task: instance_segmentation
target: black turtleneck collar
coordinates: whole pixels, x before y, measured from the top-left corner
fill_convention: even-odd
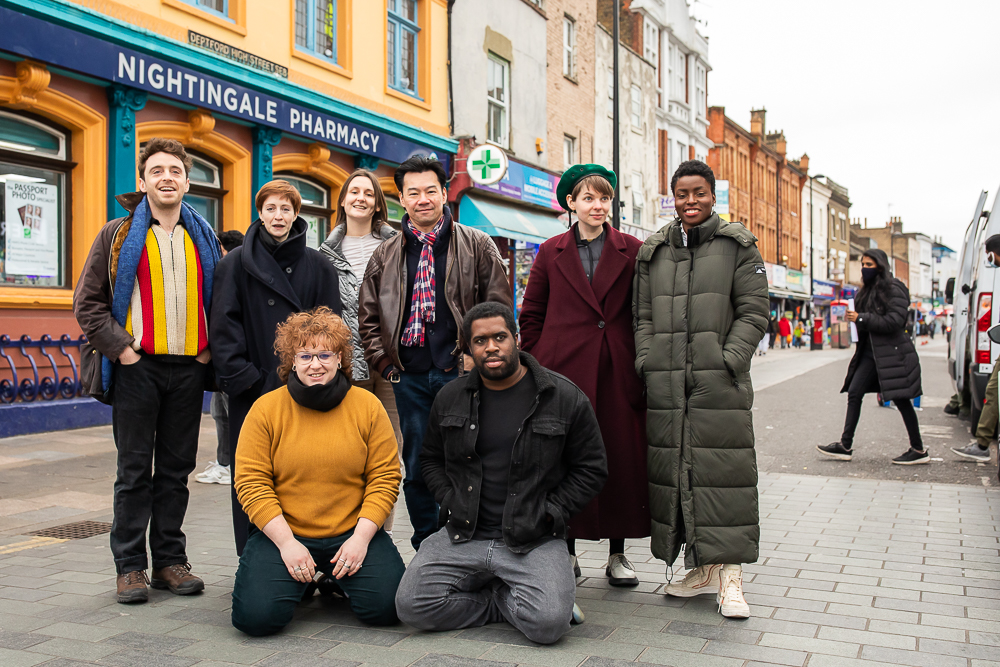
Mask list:
[[[338,406],[342,401],[351,387],[351,383],[343,372],[338,371],[333,379],[327,384],[307,386],[302,383],[294,371],[289,376],[287,385],[290,394],[295,402],[306,408],[318,411],[327,412]]]
[[[289,234],[284,241],[279,242],[269,234],[260,219],[254,222],[248,230],[244,244],[249,246],[252,253],[254,246],[258,246],[272,256],[279,266],[283,269],[296,263],[306,251],[308,224],[303,218],[297,217],[293,224]]]

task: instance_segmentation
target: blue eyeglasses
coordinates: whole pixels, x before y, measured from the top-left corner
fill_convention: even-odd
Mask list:
[[[319,359],[322,364],[329,364],[337,354],[327,351],[314,354],[305,352],[296,354],[295,357],[298,362],[304,365],[311,363],[314,357]]]

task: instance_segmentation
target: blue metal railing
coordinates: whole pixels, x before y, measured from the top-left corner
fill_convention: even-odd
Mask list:
[[[81,344],[86,342],[86,337],[82,335],[75,339],[65,333],[56,341],[48,334],[43,335],[38,341],[33,341],[30,336],[23,335],[15,342],[7,335],[0,335],[0,355],[8,364],[12,379],[0,379],[0,404],[11,404],[19,399],[23,402],[32,402],[39,398],[46,401],[54,400],[60,397],[67,399],[82,395],[82,386],[80,381],[78,363],[69,352],[68,348],[76,348],[78,358]],[[18,370],[8,350],[20,351],[21,356],[29,361],[32,375],[19,380]],[[40,378],[39,368],[32,352],[35,348],[46,358],[51,369],[51,374]],[[53,353],[53,347],[69,361],[72,377],[67,373],[60,378],[60,371]]]

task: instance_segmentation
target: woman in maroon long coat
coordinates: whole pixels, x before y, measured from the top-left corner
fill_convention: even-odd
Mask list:
[[[534,356],[545,367],[568,377],[587,395],[595,410],[607,452],[609,478],[601,493],[571,521],[569,546],[575,564],[575,539],[610,539],[609,563],[605,572],[613,586],[637,586],[634,568],[624,555],[624,538],[641,538],[651,535],[646,466],[647,453],[643,383],[634,370],[635,350],[631,307],[634,268],[640,240],[617,231],[607,223],[616,179],[614,173],[597,165],[577,165],[564,172],[556,193],[562,206],[576,214],[579,220],[569,231],[540,245],[529,278],[520,315],[521,348]]]

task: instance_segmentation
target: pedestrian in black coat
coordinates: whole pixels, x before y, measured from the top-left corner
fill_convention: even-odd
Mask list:
[[[848,405],[844,431],[840,441],[817,447],[820,452],[835,459],[851,461],[853,440],[860,414],[862,400],[865,393],[880,393],[884,401],[893,401],[901,414],[909,436],[910,449],[891,462],[902,465],[926,464],[930,459],[921,439],[917,418],[911,399],[922,395],[919,357],[905,329],[909,304],[909,293],[905,284],[891,276],[887,254],[880,249],[869,249],[863,254],[861,263],[864,285],[855,299],[856,311],[848,311],[846,319],[856,325],[859,339],[842,391],[848,393]]]
[[[261,217],[248,228],[243,245],[227,254],[215,270],[216,290],[212,305],[209,338],[219,388],[229,396],[230,450],[233,463],[232,479],[236,478],[236,451],[243,421],[258,397],[284,384],[277,375],[279,360],[273,349],[277,325],[293,314],[325,305],[339,315],[342,309],[337,272],[320,252],[306,246],[307,222],[298,215],[302,197],[287,181],[276,180],[264,185],[256,197],[256,204]],[[236,497],[234,484],[233,515],[237,552],[241,555],[247,539],[249,521]]]

